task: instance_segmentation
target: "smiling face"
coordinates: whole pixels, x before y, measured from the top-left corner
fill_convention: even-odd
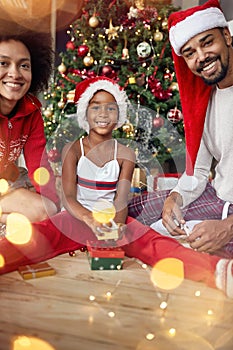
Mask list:
[[[89,103],[87,110],[87,119],[90,126],[90,131],[94,131],[102,135],[107,134],[111,134],[114,128],[116,127],[118,119],[118,107],[115,98],[109,93],[105,91],[97,91],[92,98]]]
[[[218,28],[214,28],[216,29],[209,30],[197,35],[193,38],[188,41],[181,49],[181,53],[187,64],[190,70],[196,75],[200,76],[204,81],[207,85],[217,84],[221,87],[225,87],[226,82],[229,78],[229,71],[231,40],[231,36],[229,30],[225,28],[221,30]]]
[[[11,40],[7,41],[0,42],[0,112],[5,115],[9,114],[15,106],[18,100],[19,100],[26,94],[30,87],[31,83],[32,76],[31,71],[31,61],[30,54],[28,50],[24,44],[19,41]]]

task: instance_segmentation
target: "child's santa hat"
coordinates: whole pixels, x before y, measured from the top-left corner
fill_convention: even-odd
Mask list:
[[[203,131],[206,111],[212,88],[204,83],[202,79],[191,72],[187,65],[180,52],[181,48],[193,37],[207,30],[220,27],[223,28],[228,26],[222,11],[218,0],[208,0],[205,4],[182,11],[172,13],[169,18],[168,22],[169,28],[169,37],[171,45],[180,96],[184,121],[186,144],[186,171],[187,175],[193,175],[194,167]]]
[[[115,99],[118,106],[119,114],[118,120],[117,127],[119,127],[124,124],[127,119],[127,109],[128,101],[127,96],[124,90],[116,83],[112,80],[106,77],[100,76],[92,78],[88,78],[77,84],[75,92],[74,102],[77,103],[77,117],[79,125],[82,128],[87,132],[89,132],[89,125],[87,121],[86,114],[89,103],[92,98],[97,91],[103,90],[111,94]]]

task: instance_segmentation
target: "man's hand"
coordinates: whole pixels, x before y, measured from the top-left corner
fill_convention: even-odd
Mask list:
[[[191,247],[196,250],[201,252],[205,252],[212,253],[224,247],[232,238],[233,234],[232,229],[232,225],[230,225],[228,219],[223,220],[206,220],[194,226],[191,234],[187,238],[187,242],[189,242]]]
[[[166,199],[164,203],[163,211],[162,216],[162,222],[171,235],[177,236],[178,235],[183,235],[185,234],[184,230],[179,227],[183,224],[185,224],[180,208],[182,205],[182,199],[179,193],[175,192],[172,192]]]

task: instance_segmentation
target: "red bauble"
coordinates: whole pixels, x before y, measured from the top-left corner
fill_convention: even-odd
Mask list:
[[[113,70],[111,66],[110,65],[107,65],[103,66],[102,70],[102,74],[106,76],[110,76],[111,75]]]
[[[170,110],[167,114],[167,118],[170,122],[175,123],[177,123],[181,121],[182,119],[183,121],[183,116],[182,112],[175,107],[175,108]]]
[[[48,155],[48,159],[52,162],[56,162],[60,161],[61,157],[61,155],[59,151],[55,148],[54,148],[50,150],[49,149]]]
[[[163,126],[164,124],[164,119],[162,117],[158,116],[156,116],[153,120],[153,127],[155,128],[159,128]]]
[[[66,45],[66,49],[74,50],[75,49],[75,45],[74,42],[70,41],[68,41]]]
[[[87,45],[83,44],[84,45],[80,45],[77,50],[78,54],[78,56],[83,57],[84,57],[88,54],[89,50],[89,47]]]

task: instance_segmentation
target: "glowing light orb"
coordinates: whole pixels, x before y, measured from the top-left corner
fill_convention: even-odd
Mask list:
[[[100,223],[104,224],[108,223],[112,220],[114,219],[116,212],[114,205],[106,200],[99,200],[94,207],[92,211],[92,216],[93,214],[94,219]]]
[[[18,244],[19,245],[28,243],[30,241],[32,234],[32,227],[30,222],[27,217],[26,218],[23,214],[17,213],[10,213],[7,218],[6,225],[6,236],[5,236],[7,240],[14,244]]]
[[[35,182],[41,186],[42,186],[46,185],[49,181],[50,177],[49,171],[45,168],[43,167],[39,167],[41,168],[36,169],[33,175]]]
[[[0,254],[0,268],[4,267],[5,264],[5,260],[2,254]]]
[[[2,178],[0,180],[0,192],[2,195],[6,193],[7,193],[7,192],[9,188],[9,184],[8,184],[7,180],[6,180]]]
[[[11,350],[56,350],[50,344],[40,339],[35,337],[19,336],[17,338],[13,340],[13,349]]]
[[[184,278],[184,268],[183,263],[181,260],[174,258],[165,258],[167,259],[163,259],[156,263],[151,272],[151,280],[154,285],[162,289],[169,290],[177,288],[182,282]]]

